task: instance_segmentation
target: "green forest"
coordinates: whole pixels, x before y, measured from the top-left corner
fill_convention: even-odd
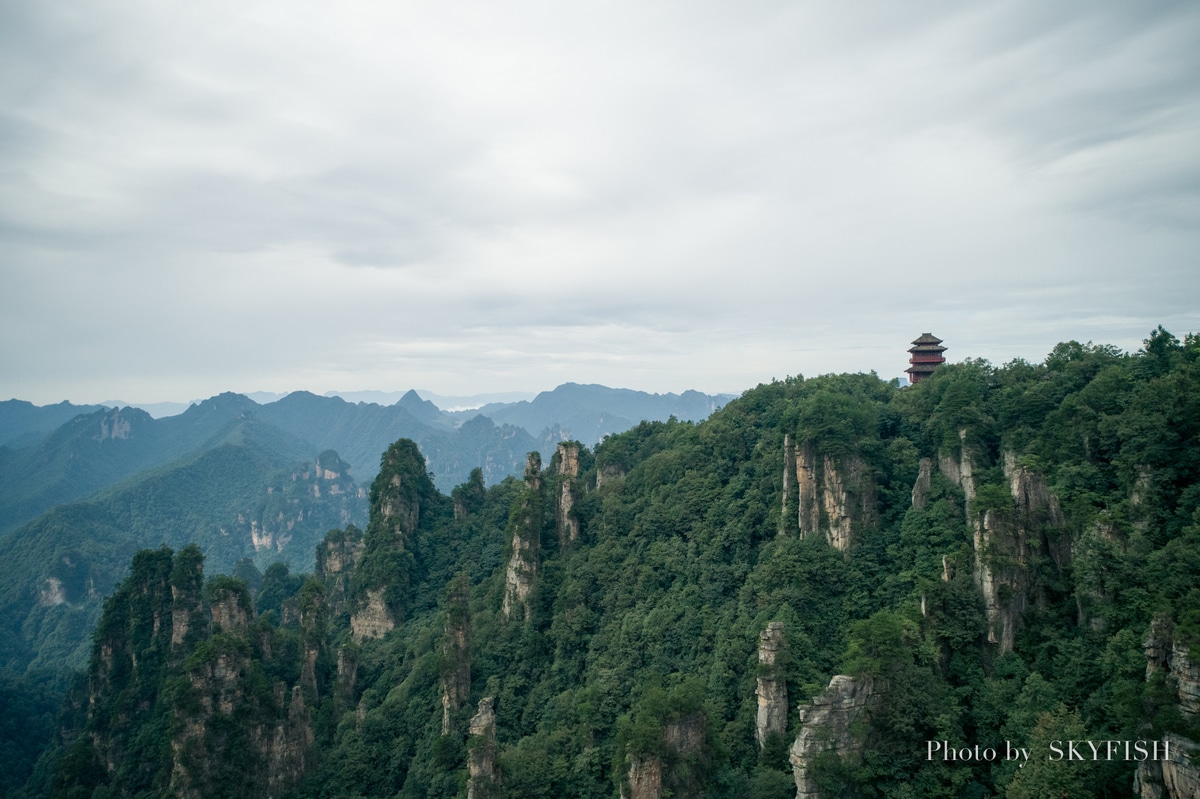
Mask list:
[[[1200,605],[1200,336],[1178,338],[1159,327],[1136,354],[1101,345],[1063,342],[1042,363],[969,361],[941,366],[929,379],[907,388],[866,373],[789,378],[752,388],[702,422],[645,422],[594,447],[565,442],[546,463],[533,452],[524,475],[487,488],[480,469],[448,496],[436,490],[417,445],[402,438],[382,454],[366,527],[333,528],[316,549],[313,575],[243,562],[234,576],[218,575],[195,545],[141,551],[104,605],[86,666],[55,710],[50,687],[1,692],[3,726],[28,718],[53,734],[40,752],[12,728],[0,731],[4,760],[17,765],[0,789],[12,797],[491,797],[607,799],[661,797],[827,797],[1123,797],[1163,777],[1165,764],[1118,759],[1056,761],[1043,756],[1055,741],[1172,741],[1181,774],[1195,780]],[[1030,760],[931,757],[930,741],[981,751],[1017,746],[1032,750]],[[846,724],[815,722],[827,711]]]

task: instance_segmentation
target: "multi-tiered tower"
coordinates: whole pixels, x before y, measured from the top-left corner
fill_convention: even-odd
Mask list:
[[[906,371],[909,376],[910,382],[914,384],[930,376],[938,365],[946,362],[942,354],[948,348],[941,346],[942,340],[929,333],[923,333],[920,337],[912,342],[913,346],[908,350],[911,355],[910,360],[910,366]]]

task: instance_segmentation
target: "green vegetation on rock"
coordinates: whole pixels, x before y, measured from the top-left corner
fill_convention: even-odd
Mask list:
[[[337,797],[730,797],[790,795],[797,757],[824,796],[1126,796],[1137,763],[1070,764],[928,759],[927,741],[947,740],[957,747],[1041,746],[1059,738],[1128,739],[1197,733],[1184,697],[1182,661],[1197,645],[1200,517],[1200,338],[1178,339],[1159,329],[1136,355],[1074,342],[1058,346],[1043,363],[944,365],[927,381],[902,390],[869,374],[795,378],[754,388],[703,422],[648,422],[580,454],[578,475],[561,475],[567,458],[485,489],[481,474],[446,497],[435,490],[417,445],[399,440],[384,455],[365,534],[342,525],[317,546],[318,579],[268,567],[254,599],[240,580],[216,580],[194,602],[196,552],[145,551],[104,609],[89,669],[90,702],[78,703],[28,786],[29,795],[92,796],[159,795]],[[863,709],[847,719],[841,747],[812,758],[783,751],[801,730],[796,708],[824,695],[833,675]],[[756,740],[757,684],[767,672],[785,682],[790,709],[786,735]],[[770,622],[783,622],[787,655],[768,671],[759,667],[759,636]],[[579,536],[565,545],[559,527],[567,495]],[[521,578],[525,612],[503,612]],[[189,638],[175,643],[180,617],[187,612]]]

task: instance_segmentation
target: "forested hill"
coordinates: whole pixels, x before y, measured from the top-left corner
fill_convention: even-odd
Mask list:
[[[1009,743],[1043,753],[1051,740],[1168,739],[1182,752],[1198,741],[1195,669],[1200,615],[1200,337],[1179,340],[1159,329],[1135,355],[1095,345],[1061,344],[1040,364],[971,362],[941,367],[930,380],[902,390],[869,374],[795,378],[751,389],[703,423],[647,422],[590,450],[565,442],[546,463],[532,454],[523,477],[486,488],[479,472],[447,497],[435,490],[416,444],[401,440],[388,449],[372,489],[369,527],[334,530],[318,548],[315,577],[264,574],[256,592],[229,577],[203,581],[198,550],[143,552],[104,610],[86,680],[69,702],[59,748],[46,753],[27,787],[28,796],[560,797],[1129,796],[1137,773],[1147,791],[1199,776],[1188,763],[1144,763],[929,759],[929,740],[985,750]]]
[[[366,495],[347,474],[347,467],[332,450],[313,457],[305,446],[252,418],[232,421],[197,452],[83,500],[59,506],[0,539],[0,561],[7,568],[0,586],[0,674],[11,675],[80,667],[86,663],[91,633],[99,617],[103,599],[127,573],[131,556],[141,548],[163,544],[180,547],[192,542],[200,546],[213,569],[230,574],[243,557],[265,568],[276,561],[311,570],[313,547],[330,528],[366,518]]]

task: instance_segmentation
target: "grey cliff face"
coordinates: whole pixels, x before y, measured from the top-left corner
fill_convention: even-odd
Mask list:
[[[826,690],[800,708],[800,730],[790,750],[790,759],[797,788],[796,799],[821,799],[821,794],[812,773],[814,762],[823,752],[832,751],[843,757],[861,752],[863,742],[854,734],[853,727],[860,718],[879,702],[873,682],[870,678],[856,679],[842,674],[832,678]]]

